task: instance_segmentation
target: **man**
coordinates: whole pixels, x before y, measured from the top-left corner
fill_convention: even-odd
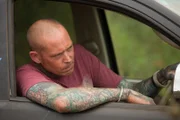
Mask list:
[[[160,88],[166,85],[168,80],[173,80],[175,71],[177,64],[172,65],[156,73],[151,77],[139,83],[135,84],[128,82],[124,79],[113,72],[100,62],[96,57],[79,45],[73,45],[69,35],[65,28],[61,24],[54,20],[47,19],[43,19],[35,22],[28,30],[27,37],[31,50],[29,54],[33,62],[21,67],[17,70],[17,80],[18,90],[21,95],[26,97],[36,102],[53,109],[59,112],[77,112],[85,110],[99,105],[104,103],[113,101],[116,102],[125,101],[130,103],[147,104],[154,104],[154,101],[149,97],[154,97],[159,92]]]

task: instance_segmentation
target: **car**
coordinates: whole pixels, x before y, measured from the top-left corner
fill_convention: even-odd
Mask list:
[[[151,46],[156,46],[154,53],[155,54],[157,49],[162,49],[161,55],[169,57],[170,59],[172,54],[178,54],[180,46],[180,13],[179,11],[180,1],[176,0],[99,0],[42,0],[38,1],[8,0],[0,0],[0,66],[1,70],[0,75],[0,120],[7,120],[66,120],[72,119],[84,120],[101,119],[105,120],[110,119],[117,120],[121,119],[132,120],[165,120],[180,119],[180,115],[178,103],[178,99],[176,106],[171,106],[167,98],[170,90],[167,90],[168,93],[164,95],[160,101],[159,105],[144,105],[124,103],[109,103],[78,113],[74,113],[62,114],[33,102],[24,97],[18,95],[17,93],[15,72],[18,67],[26,63],[30,60],[28,56],[28,45],[24,41],[28,27],[37,19],[46,17],[55,18],[61,15],[62,22],[68,30],[75,43],[81,44],[95,55],[106,65],[115,72],[120,75],[131,76],[128,80],[134,82],[140,82],[139,78],[132,78],[133,75],[129,74],[130,73],[122,70],[126,69],[120,66],[123,64],[118,63],[118,55],[123,53],[126,51],[120,51],[113,49],[116,47],[124,47],[115,45],[123,44],[124,41],[118,41],[114,42],[113,39],[120,39],[119,37],[115,37],[114,32],[121,34],[120,28],[116,30],[110,27],[107,15],[114,10],[112,21],[117,19],[117,14],[128,17],[121,17],[122,21],[126,21],[126,18],[139,22],[134,27],[138,28],[141,24],[146,25],[150,29],[161,39],[161,44],[164,44],[163,40],[169,44],[164,46],[174,46],[169,49],[173,49],[173,53],[163,53],[164,48],[159,47],[159,44],[153,44],[153,41],[158,41],[148,33],[146,38],[152,37],[152,41],[147,44],[147,40],[143,38],[143,39],[146,44],[141,44],[144,41],[140,41],[140,45],[134,48],[130,45],[131,41],[126,41],[126,47],[129,52],[129,56],[138,57],[133,54],[140,54],[145,50],[140,50],[137,48]],[[144,70],[138,76],[148,75],[153,74]],[[131,32],[127,36],[135,40],[135,35]],[[154,65],[158,66],[161,62],[157,62],[152,65],[149,64],[150,69]],[[144,52],[148,58],[152,56],[151,51],[148,53]],[[136,64],[132,61],[129,65],[133,69]],[[152,59],[147,59],[146,64],[152,61]],[[125,61],[130,58],[129,57],[122,59]],[[51,9],[46,5],[51,4]],[[127,31],[131,31],[131,28],[127,28]],[[130,71],[134,73],[137,69]],[[38,15],[38,10],[42,12]],[[42,8],[46,6],[46,10]],[[62,11],[63,8],[66,12]],[[153,48],[149,47],[148,50]],[[171,89],[172,86],[167,89]],[[178,60],[179,57],[175,58]],[[155,68],[151,70],[154,71]]]

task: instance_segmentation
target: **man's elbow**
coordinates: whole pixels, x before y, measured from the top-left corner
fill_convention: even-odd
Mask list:
[[[68,102],[64,100],[60,99],[57,98],[54,102],[54,106],[55,110],[61,113],[64,113],[71,112],[69,108],[68,110],[69,106],[68,108]]]
[[[83,111],[87,109],[87,107],[82,107],[82,105],[74,103],[69,103],[68,101],[70,100],[59,98],[57,98],[54,102],[54,109],[60,113],[66,113],[79,112]]]

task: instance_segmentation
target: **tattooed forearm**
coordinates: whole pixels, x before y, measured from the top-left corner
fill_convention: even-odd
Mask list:
[[[129,82],[125,79],[122,80],[118,86],[118,87],[123,86],[125,88],[133,89],[134,90],[143,94],[144,95],[151,97],[153,97],[157,95],[160,89],[157,87],[156,86],[153,81],[152,78],[148,78],[148,79],[142,81],[138,83]]]
[[[55,83],[43,82],[35,85],[28,90],[27,95],[28,98],[39,103],[43,105],[51,108],[59,112],[77,112],[85,110],[104,103],[112,101],[117,101],[119,97],[120,89],[99,88],[63,88]]]

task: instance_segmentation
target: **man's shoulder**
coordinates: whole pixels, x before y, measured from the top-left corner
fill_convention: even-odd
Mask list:
[[[26,70],[26,71],[30,70],[28,71],[33,70],[37,70],[37,68],[31,63],[27,63],[29,64],[25,64],[16,69],[17,74],[18,72]]]
[[[78,44],[74,44],[74,47],[75,51],[84,51],[85,49],[82,45]]]
[[[81,54],[89,56],[90,54],[88,53],[90,53],[86,48],[79,44],[75,44],[74,47],[74,51],[76,55],[83,55]]]

